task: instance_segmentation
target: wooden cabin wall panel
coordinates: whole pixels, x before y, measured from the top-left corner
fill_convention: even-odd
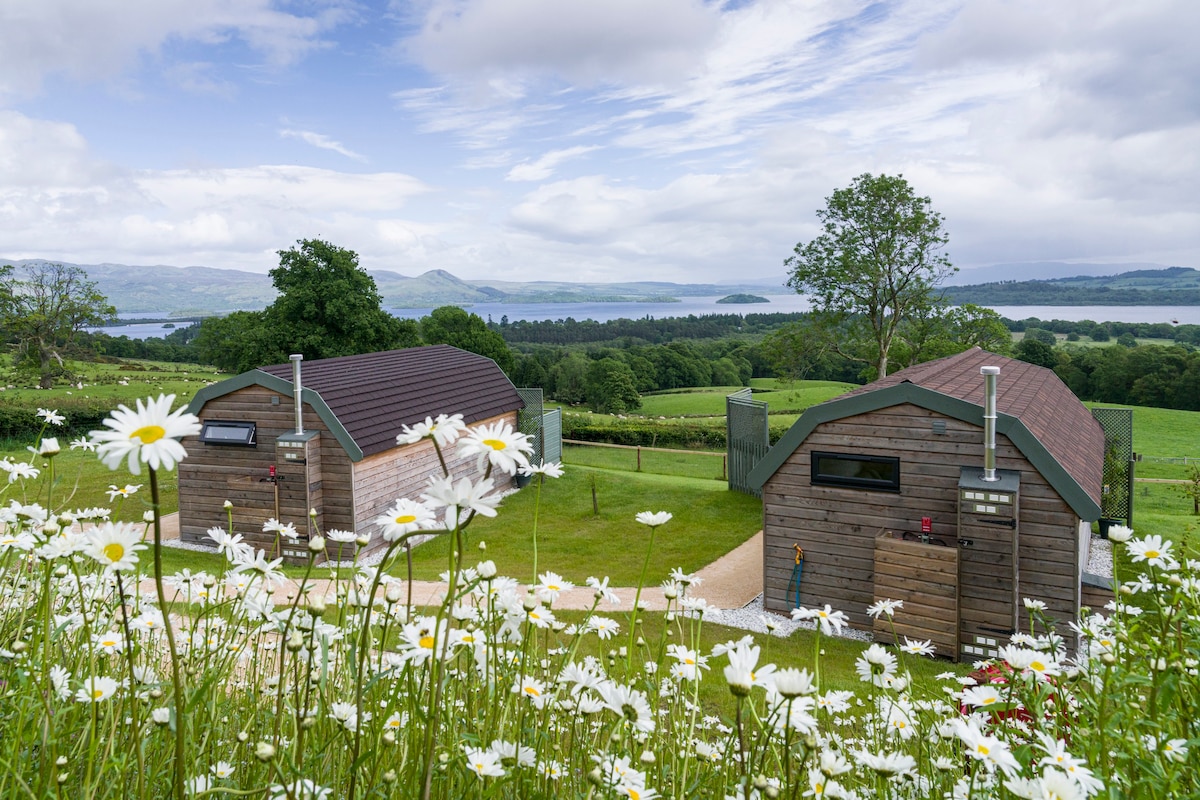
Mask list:
[[[379,531],[375,522],[399,497],[417,500],[426,487],[430,476],[440,477],[443,472],[432,442],[424,441],[414,444],[395,448],[369,457],[354,465],[353,476],[354,493],[353,508],[356,530]],[[477,458],[461,456],[456,447],[444,449],[443,454],[452,477],[456,480],[467,477],[474,481],[482,479],[483,471],[477,468]],[[516,412],[510,412],[478,422],[474,425],[488,425],[503,421],[516,426]],[[509,477],[503,472],[492,475],[498,490],[504,489]]]
[[[1114,600],[1114,590],[1086,585],[1081,586],[1081,604],[1088,607],[1093,611],[1098,611],[1103,610],[1106,604]]]
[[[921,516],[932,516],[935,536],[953,537],[957,529],[957,488],[961,467],[983,463],[982,428],[907,404],[821,424],[762,487],[765,537],[764,560],[779,566],[763,570],[767,602],[790,606],[784,597],[791,572],[792,542],[805,548],[804,584],[801,594],[807,604],[848,602],[863,595],[842,585],[846,583],[874,584],[874,562],[863,557],[869,536],[881,529],[917,531]],[[1023,596],[1035,597],[1038,590],[1044,593],[1057,612],[1075,613],[1069,602],[1072,581],[1077,580],[1077,519],[1065,502],[1003,434],[997,435],[997,468],[1021,471],[1020,589]],[[902,485],[896,494],[811,485],[810,460],[813,449],[899,457]],[[945,434],[932,433],[933,420],[945,421]],[[978,581],[997,582],[995,576],[977,575]],[[830,593],[824,601],[815,595],[819,590]],[[854,608],[842,608],[857,615]]]

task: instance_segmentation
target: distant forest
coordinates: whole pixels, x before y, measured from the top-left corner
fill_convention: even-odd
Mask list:
[[[804,318],[800,313],[726,314],[601,322],[571,319],[537,322],[499,320],[487,326],[502,336],[515,356],[510,376],[518,386],[542,386],[549,398],[572,404],[586,404],[600,410],[635,411],[640,394],[693,387],[747,385],[751,377],[773,377],[784,374],[771,338],[783,328]],[[1003,320],[1009,330],[1024,334],[1032,343],[1014,348],[1016,356],[1054,369],[1081,399],[1200,411],[1200,325],[1049,320]],[[76,346],[91,356],[181,362],[199,362],[193,342],[200,328],[195,325],[177,329],[164,337],[141,340],[97,334],[82,335]],[[804,378],[863,383],[860,364],[825,353],[813,358]],[[1138,344],[1137,339],[1160,339],[1170,344]],[[1031,340],[1042,340],[1040,349]]]
[[[1012,305],[1200,305],[1200,271],[1184,267],[1170,267],[1162,269],[1132,271],[1109,276],[1083,276],[1045,280],[1006,281],[946,288],[946,296],[952,304],[972,303],[989,307]]]

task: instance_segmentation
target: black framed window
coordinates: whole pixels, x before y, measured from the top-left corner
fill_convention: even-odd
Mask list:
[[[256,423],[252,422],[207,420],[203,422],[199,440],[206,444],[256,447]]]
[[[811,484],[819,485],[898,492],[900,485],[900,458],[892,457],[813,451],[811,455]]]

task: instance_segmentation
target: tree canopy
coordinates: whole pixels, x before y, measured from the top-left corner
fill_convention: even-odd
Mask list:
[[[0,266],[0,309],[6,334],[17,342],[17,365],[36,371],[41,389],[52,388],[55,379],[65,373],[63,353],[71,347],[77,335],[89,327],[100,326],[112,321],[117,311],[87,278],[86,272],[79,267],[54,263],[37,263],[26,268],[24,280],[17,277],[11,265]]]
[[[492,359],[507,374],[511,374],[514,366],[513,355],[503,337],[498,333],[490,329],[481,317],[455,306],[444,306],[435,309],[420,321],[420,336],[426,344],[448,344]]]
[[[828,332],[838,331],[829,337],[830,346],[842,355],[867,364],[877,377],[886,376],[891,348],[903,323],[943,305],[937,286],[956,270],[942,251],[948,242],[941,216],[932,210],[930,198],[917,196],[903,176],[861,174],[849,187],[835,191],[817,213],[823,232],[811,241],[798,243],[785,263],[791,272],[787,285],[813,298],[815,321]]]
[[[357,253],[317,239],[299,240],[296,247],[279,251],[280,265],[269,272],[279,296],[262,312],[239,311],[222,318],[205,319],[195,344],[203,359],[225,369],[243,371],[266,364],[284,362],[291,353],[300,353],[311,360],[415,346],[420,343],[416,322],[395,317],[382,308],[382,300],[373,279],[359,265]]]

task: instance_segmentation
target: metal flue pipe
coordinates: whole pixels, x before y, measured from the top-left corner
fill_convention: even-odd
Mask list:
[[[293,354],[289,356],[293,366],[294,403],[295,415],[295,431],[296,435],[303,434],[302,411],[302,394],[301,371],[301,362],[303,359],[303,354]]]
[[[1000,373],[1000,368],[995,366],[982,366],[980,371],[984,378],[985,399],[984,404],[984,467],[982,479],[989,482],[998,480],[996,473],[996,429],[997,413],[996,409],[997,379]]]

